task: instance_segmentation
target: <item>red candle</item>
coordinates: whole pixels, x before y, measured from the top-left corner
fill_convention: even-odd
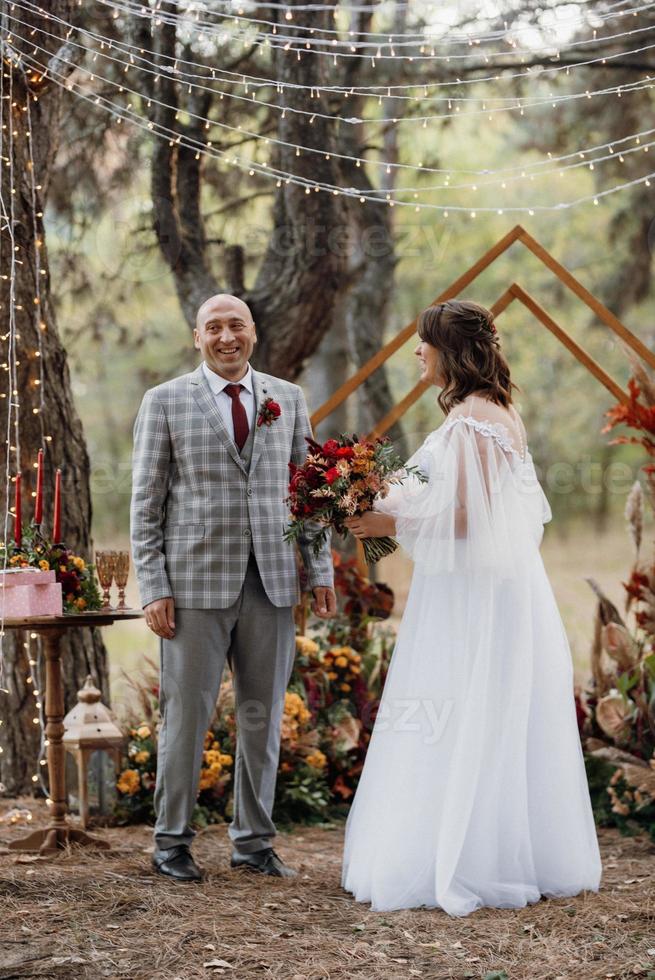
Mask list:
[[[14,538],[16,546],[20,549],[22,542],[22,524],[21,501],[21,475],[19,472],[15,478],[15,523]]]
[[[54,514],[53,525],[53,543],[61,543],[61,469],[57,468],[55,476]]]
[[[43,505],[43,449],[38,450],[37,465],[37,477],[36,494],[34,518],[34,522],[38,525],[42,523]]]

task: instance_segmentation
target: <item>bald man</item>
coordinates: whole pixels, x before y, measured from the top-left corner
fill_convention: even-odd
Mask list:
[[[295,656],[294,605],[300,600],[295,548],[282,538],[287,523],[288,463],[304,463],[311,428],[303,392],[297,385],[252,369],[249,363],[258,336],[249,307],[236,296],[221,294],[210,297],[198,310],[193,338],[203,360],[196,370],[146,391],[135,423],[131,517],[132,551],[147,625],[160,639],[160,702],[162,721],[158,744],[154,870],[177,881],[198,881],[203,877],[189,850],[195,832],[190,825],[197,795],[205,734],[211,721],[226,659],[233,674],[237,727],[237,747],[234,768],[234,811],[228,830],[233,846],[231,866],[278,876],[296,875],[275,852],[271,844],[276,832],[272,817],[284,700]],[[313,593],[313,612],[326,619],[336,612],[330,544],[326,543],[316,557],[311,546],[315,529],[298,543]],[[268,402],[276,403],[280,410],[266,411]]]

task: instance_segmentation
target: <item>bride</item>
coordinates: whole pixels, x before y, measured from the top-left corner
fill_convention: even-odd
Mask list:
[[[492,313],[474,302],[452,300],[426,308],[418,320],[420,377],[442,389],[437,400],[447,417],[406,463],[419,468],[429,481],[422,482],[412,475],[375,502],[373,510],[348,520],[349,530],[359,538],[392,534],[415,563],[412,582],[360,781],[346,826],[342,887],[377,911],[427,906],[461,917],[483,906],[517,908],[546,897],[570,896],[599,887],[601,866],[574,706],[572,661],[566,635],[539,550],[550,508],[536,476],[522,421],[512,403],[510,372],[499,345]]]

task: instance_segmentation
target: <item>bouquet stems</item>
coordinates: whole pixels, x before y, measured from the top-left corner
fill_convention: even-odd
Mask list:
[[[367,564],[374,564],[382,558],[393,553],[398,547],[397,541],[388,536],[378,537],[364,538],[363,543],[364,553]]]

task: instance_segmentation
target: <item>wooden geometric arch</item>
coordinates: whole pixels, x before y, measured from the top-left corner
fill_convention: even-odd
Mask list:
[[[455,297],[474,280],[515,242],[520,241],[569,289],[589,307],[604,323],[648,364],[655,369],[655,355],[599,300],[591,293],[534,238],[518,224],[494,245],[474,264],[436,297],[433,303],[438,303]],[[512,283],[490,308],[496,317],[515,300],[519,300],[619,401],[628,402],[628,395],[604,370],[532,296],[517,283]],[[312,415],[311,420],[314,427],[327,417],[378,368],[416,332],[416,319],[407,325],[350,378],[322,405]],[[370,436],[383,435],[429,387],[429,383],[420,382],[377,423]]]

